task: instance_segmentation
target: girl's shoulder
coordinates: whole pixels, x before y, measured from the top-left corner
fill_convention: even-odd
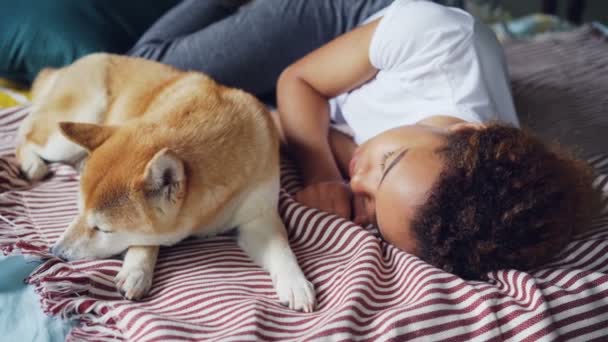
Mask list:
[[[383,21],[401,28],[405,28],[413,30],[411,33],[418,33],[430,30],[434,30],[455,25],[460,26],[470,26],[474,21],[473,16],[467,12],[459,8],[446,6],[427,0],[396,0],[385,10]]]
[[[433,57],[446,52],[470,38],[474,31],[475,20],[469,13],[457,8],[444,6],[430,1],[418,0],[395,0],[386,10],[375,31],[371,41],[369,50],[370,60],[375,67],[381,70],[395,68],[416,56]]]

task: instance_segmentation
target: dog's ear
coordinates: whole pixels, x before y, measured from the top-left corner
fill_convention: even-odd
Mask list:
[[[113,126],[107,126],[88,123],[64,122],[60,122],[59,125],[61,131],[66,138],[86,149],[89,152],[91,152],[102,144],[116,131],[117,127]]]
[[[183,161],[168,148],[164,148],[155,154],[146,166],[144,174],[145,192],[147,197],[152,199],[166,201],[165,204],[174,204],[178,199],[182,198],[185,190],[185,181],[186,179]]]

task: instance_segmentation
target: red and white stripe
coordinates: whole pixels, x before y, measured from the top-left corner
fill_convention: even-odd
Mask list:
[[[283,189],[280,196],[280,212],[287,226],[291,245],[308,279],[314,283],[317,291],[318,307],[314,313],[295,312],[279,305],[268,274],[252,263],[236,244],[234,236],[228,235],[203,240],[189,239],[173,247],[161,249],[152,290],[143,302],[124,301],[114,287],[113,279],[122,264],[118,259],[67,263],[50,258],[28,278],[40,296],[43,309],[47,314],[80,319],[82,323],[71,331],[68,340],[128,341],[219,340],[348,340],[357,339],[373,341],[399,340],[418,341],[441,340],[459,341],[478,340],[497,341],[578,340],[585,341],[605,338],[608,325],[608,215],[598,219],[596,229],[572,241],[564,255],[549,266],[531,273],[509,270],[490,273],[491,282],[468,282],[433,267],[380,241],[374,231],[322,212],[307,208],[292,200],[289,194],[299,188],[298,175],[289,163],[283,163]],[[0,246],[6,252],[18,252],[48,257],[46,251],[76,213],[77,173],[67,166],[52,165],[54,176],[32,187],[19,178],[12,154],[15,131],[25,111],[14,109],[0,112],[0,140],[7,143],[0,147],[0,178],[5,186],[0,194]],[[603,166],[606,159],[597,157],[591,162]]]
[[[289,196],[301,187],[296,170],[287,162],[282,165],[282,187],[279,209],[288,229],[290,242],[303,270],[316,287],[319,306],[314,313],[293,312],[279,305],[269,275],[253,264],[237,246],[234,237],[229,235],[202,240],[189,239],[173,247],[161,249],[152,290],[143,302],[124,301],[114,288],[113,278],[122,265],[119,259],[65,263],[55,259],[46,260],[28,279],[40,296],[43,309],[48,314],[80,319],[81,324],[73,329],[67,339],[74,341],[158,341],[197,340],[239,341],[246,340],[326,340],[413,341],[449,340],[520,341],[556,340],[603,341],[608,339],[608,212],[595,219],[591,230],[575,238],[554,262],[532,272],[505,270],[490,273],[490,282],[468,282],[433,267],[380,241],[375,231],[298,204]],[[608,164],[605,111],[606,77],[598,77],[608,72],[608,54],[606,40],[586,30],[532,43],[513,42],[506,46],[516,104],[524,124],[543,136],[556,138],[563,143],[578,145],[598,174],[594,185],[608,198]],[[0,112],[0,248],[6,253],[23,253],[48,257],[47,250],[76,213],[77,174],[68,166],[52,165],[53,177],[33,186],[21,179],[13,156],[15,133],[28,108],[14,108]]]

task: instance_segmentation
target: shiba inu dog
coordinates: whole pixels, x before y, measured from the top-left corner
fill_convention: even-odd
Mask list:
[[[86,159],[82,168],[78,203],[79,213],[52,248],[51,253],[64,259],[105,258],[126,251],[122,268],[115,279],[118,290],[128,299],[141,299],[151,287],[159,246],[172,245],[189,236],[209,236],[238,226],[238,243],[251,258],[269,272],[281,302],[296,310],[312,311],[315,304],[314,288],[304,276],[288,243],[284,226],[278,214],[279,172],[279,140],[272,119],[263,104],[247,93],[220,85],[201,73],[180,71],[162,64],[142,59],[106,54],[91,54],[64,68],[43,70],[34,82],[31,112],[19,128],[16,155],[22,170],[31,180],[38,180],[47,174],[47,161],[77,164]]]

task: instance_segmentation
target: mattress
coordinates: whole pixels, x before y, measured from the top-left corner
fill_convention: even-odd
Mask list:
[[[608,212],[597,215],[589,231],[574,238],[564,251],[549,264],[531,271],[500,270],[489,273],[487,282],[465,281],[382,242],[373,228],[358,226],[351,222],[297,203],[290,196],[301,187],[297,170],[289,160],[283,159],[280,213],[287,227],[290,243],[306,276],[316,286],[318,305],[316,311],[309,313],[291,311],[278,303],[269,275],[254,264],[237,245],[234,236],[224,235],[206,239],[188,239],[174,246],[161,249],[150,294],[139,303],[123,300],[112,282],[122,263],[119,259],[67,262],[50,257],[47,251],[76,213],[77,173],[68,166],[52,164],[52,177],[33,185],[20,179],[13,154],[15,131],[30,108],[24,106],[0,111],[0,247],[4,253],[37,255],[47,260],[26,279],[39,295],[43,310],[49,315],[80,319],[81,324],[71,330],[67,340],[175,341],[180,340],[315,340],[424,341],[434,340],[469,341],[605,340],[608,327]],[[595,186],[608,197],[608,158],[605,131],[595,129],[606,124],[608,81],[607,73],[608,47],[603,38],[588,29],[531,43],[515,43],[505,46],[513,80],[513,90],[523,123],[548,139],[557,139],[577,149],[597,170]]]

